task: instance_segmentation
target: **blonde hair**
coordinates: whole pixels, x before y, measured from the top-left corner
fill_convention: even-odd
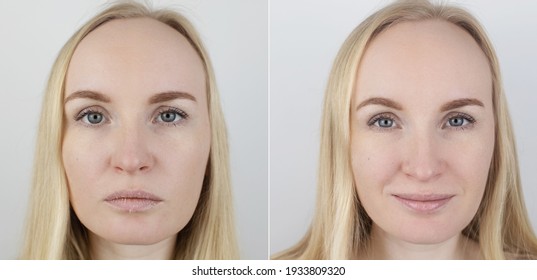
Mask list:
[[[87,35],[101,25],[117,19],[148,17],[157,20],[175,29],[186,38],[202,60],[205,69],[208,107],[211,129],[211,148],[205,177],[199,201],[191,220],[178,234],[175,250],[175,259],[238,259],[238,253],[234,225],[228,154],[227,133],[213,71],[209,58],[194,28],[185,17],[171,10],[153,10],[141,4],[123,1],[110,7],[90,20],[71,37],[61,50],[53,66],[44,98],[39,128],[30,201],[30,209],[26,231],[25,242],[21,258],[26,259],[90,259],[88,242],[86,230],[70,207],[67,181],[61,155],[64,126],[64,114],[63,101],[65,86],[65,78],[70,61],[77,46]]]
[[[482,255],[487,259],[524,258],[532,259],[537,257],[537,240],[529,223],[522,195],[514,136],[502,85],[498,61],[490,41],[487,37],[484,30],[473,16],[464,10],[456,7],[432,4],[428,1],[400,1],[393,3],[371,15],[350,34],[339,51],[330,74],[325,96],[321,132],[320,160],[318,180],[318,191],[314,218],[309,230],[300,242],[293,247],[275,256],[278,259],[348,259],[367,246],[372,221],[360,204],[352,174],[350,152],[350,107],[358,66],[369,44],[378,34],[396,24],[407,21],[441,20],[455,24],[470,34],[480,47],[489,61],[493,85],[492,97],[495,119],[495,145],[484,196],[477,213],[468,226],[463,230],[463,234],[479,243]]]

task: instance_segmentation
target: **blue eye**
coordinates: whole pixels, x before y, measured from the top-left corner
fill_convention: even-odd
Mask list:
[[[375,123],[377,126],[385,128],[389,128],[393,126],[394,122],[392,119],[383,118],[379,118]]]
[[[86,114],[85,118],[87,121],[88,122],[92,124],[98,124],[102,122],[104,118],[104,117],[102,114],[94,112],[93,112]]]
[[[87,125],[94,126],[100,125],[106,121],[106,118],[102,112],[97,109],[93,108],[86,108],[78,114],[75,118],[76,121],[81,121],[85,124]]]
[[[164,122],[172,122],[179,118],[180,118],[179,114],[178,114],[174,112],[166,111],[168,112],[164,112],[159,115],[160,120]]]
[[[159,122],[167,124],[172,124],[174,125],[179,122],[183,120],[188,118],[188,115],[183,111],[179,109],[175,108],[166,108],[158,113],[155,122]]]
[[[459,113],[454,116],[448,118],[446,125],[446,126],[451,127],[458,129],[462,129],[471,125],[475,123],[475,119],[470,116],[466,114]]]
[[[390,115],[386,114],[381,114],[374,117],[368,122],[368,126],[373,127],[380,129],[391,129],[396,127],[397,125],[394,117]]]
[[[464,124],[465,120],[464,118],[460,117],[456,117],[454,118],[450,118],[448,122],[449,122],[449,125],[454,126],[462,126]]]

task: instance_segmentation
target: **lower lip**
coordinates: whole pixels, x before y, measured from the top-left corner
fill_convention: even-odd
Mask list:
[[[445,198],[436,200],[416,200],[406,199],[398,196],[394,196],[397,200],[407,207],[414,211],[421,213],[431,213],[436,211],[442,208],[450,201],[452,197]]]
[[[158,205],[162,201],[143,198],[116,198],[118,199],[107,200],[106,202],[115,208],[124,211],[131,213],[136,212],[141,212],[149,210],[153,208]]]

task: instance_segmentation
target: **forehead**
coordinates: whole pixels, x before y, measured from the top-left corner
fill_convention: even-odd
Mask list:
[[[490,68],[486,57],[474,39],[463,29],[451,23],[440,20],[425,20],[399,23],[385,30],[372,40],[365,52],[357,73],[357,99],[361,100],[380,95],[400,95],[404,98],[425,98],[429,97],[440,99],[444,97],[447,99],[477,94],[492,96],[492,84]]]
[[[178,89],[185,91],[204,91],[205,79],[205,72],[202,62],[197,53],[184,36],[174,29],[156,20],[148,18],[135,18],[131,19],[117,19],[106,23],[89,33],[78,45],[69,64],[66,86],[68,92],[90,88],[96,90],[115,91],[119,85],[125,90],[138,90],[145,89],[149,91],[169,90]]]

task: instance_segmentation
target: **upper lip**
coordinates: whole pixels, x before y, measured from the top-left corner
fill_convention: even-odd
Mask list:
[[[430,201],[435,201],[447,199],[454,197],[456,195],[450,194],[410,194],[405,193],[401,194],[394,194],[392,195],[402,199],[416,201],[421,201],[425,202]]]
[[[156,201],[161,201],[163,200],[159,197],[151,193],[141,190],[122,190],[113,193],[109,195],[105,198],[105,201],[111,201],[119,199],[144,199]]]

